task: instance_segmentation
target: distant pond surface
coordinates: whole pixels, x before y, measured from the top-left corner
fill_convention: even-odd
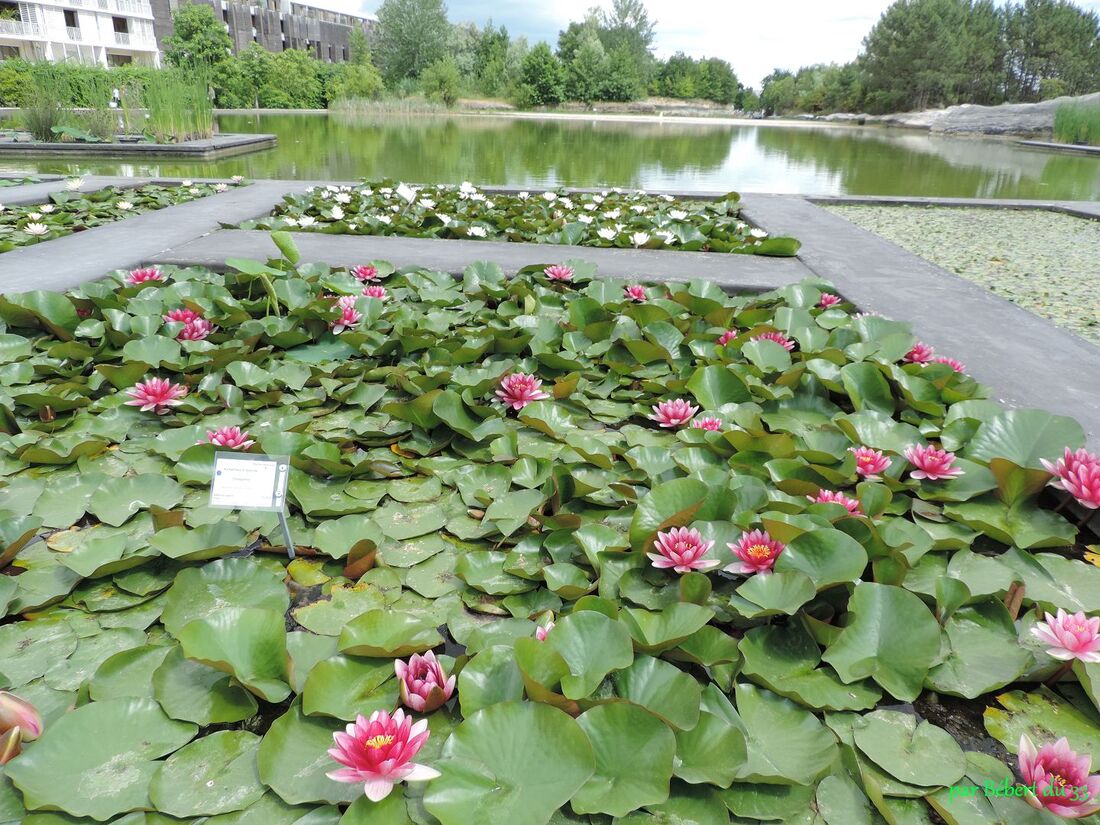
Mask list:
[[[612,186],[657,189],[793,193],[820,195],[892,195],[1100,200],[1100,158],[1048,152],[1018,146],[1010,140],[934,136],[927,133],[869,127],[748,124],[616,121],[580,119],[515,119],[496,116],[300,114],[222,114],[217,119],[222,132],[276,133],[280,144],[275,149],[214,162],[147,161],[137,163],[103,159],[72,162],[67,159],[4,159],[0,170],[154,176],[279,178],[334,180],[387,177],[419,182],[471,182],[528,186]]]

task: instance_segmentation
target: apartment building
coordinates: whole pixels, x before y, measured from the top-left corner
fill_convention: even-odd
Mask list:
[[[21,57],[30,60],[70,61],[111,66],[134,64],[157,66],[160,61],[154,30],[154,17],[149,0],[10,0],[0,0],[0,59]]]
[[[272,52],[294,49],[306,50],[319,60],[330,62],[348,61],[350,54],[349,37],[354,28],[369,34],[376,21],[373,17],[351,15],[284,0],[152,0],[155,36],[162,49],[164,41],[172,32],[172,13],[183,2],[201,2],[211,6],[224,23],[231,38],[234,53],[242,52],[253,42]]]

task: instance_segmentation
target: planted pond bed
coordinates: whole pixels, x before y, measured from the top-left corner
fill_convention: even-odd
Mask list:
[[[690,200],[629,190],[487,192],[471,184],[420,186],[381,179],[356,186],[337,185],[315,186],[300,194],[287,194],[271,215],[242,223],[236,228],[322,232],[332,234],[387,235],[421,238],[457,239],[577,245],[610,248],[665,249],[782,256],[794,256],[800,245],[794,238],[774,237],[739,218],[740,196],[734,191],[714,200]]]
[[[1,821],[43,825],[74,822],[314,825],[325,823],[800,823],[1056,823],[1055,804],[1086,814],[1097,779],[1053,745],[1062,736],[1077,754],[1100,757],[1099,656],[1100,569],[1085,559],[1093,535],[1079,524],[1100,502],[1097,465],[1076,422],[1038,410],[1005,410],[947,354],[916,341],[905,323],[859,312],[820,280],[761,294],[730,295],[708,282],[642,284],[604,280],[584,261],[542,262],[508,280],[494,263],[472,264],[461,277],[373,261],[344,271],[301,262],[288,235],[276,234],[283,259],[227,262],[227,272],[167,267],[120,272],[66,293],[35,292],[0,296],[0,609]],[[274,514],[208,507],[215,451],[290,456],[289,522],[298,557],[289,562]],[[1031,784],[1039,810],[1022,797],[967,790]],[[1053,794],[1054,775],[1089,792],[1076,802]]]
[[[50,194],[48,203],[34,205],[0,206],[0,253],[93,228],[137,215],[190,201],[226,190],[231,185],[239,185],[241,181],[214,184],[185,182],[179,185],[148,184],[132,188],[109,187],[89,192],[79,191],[80,179],[72,179],[72,188]]]

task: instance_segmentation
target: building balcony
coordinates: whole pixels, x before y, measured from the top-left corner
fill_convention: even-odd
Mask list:
[[[71,41],[80,42],[82,39],[81,29],[78,27],[66,27],[67,38]]]
[[[31,37],[43,37],[43,28],[37,23],[25,22],[18,20],[0,19],[0,36]]]

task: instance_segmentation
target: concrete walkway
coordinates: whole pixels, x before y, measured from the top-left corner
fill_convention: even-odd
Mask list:
[[[814,196],[805,199],[812,203],[849,205],[898,206],[916,206],[1024,210],[1039,209],[1067,214],[1077,217],[1100,220],[1100,201],[1079,201],[953,198],[878,196]],[[758,196],[752,196],[749,201],[754,201]]]
[[[479,261],[494,261],[510,274],[534,263],[552,264],[571,258],[597,263],[600,276],[636,280],[711,280],[722,285],[752,291],[767,291],[809,276],[813,273],[798,259],[715,253],[688,253],[665,250],[638,250],[484,241],[425,239],[385,236],[332,235],[299,231],[292,234],[304,261],[347,267],[373,260],[385,260],[398,267],[415,266],[459,275],[469,264]],[[226,258],[249,258],[262,260],[280,256],[267,231],[224,230],[169,250],[149,260],[150,264],[203,265],[223,269]]]
[[[60,238],[17,249],[0,255],[0,287],[5,292],[20,292],[32,290],[64,290],[104,276],[109,271],[136,267],[155,258],[168,249],[205,236],[220,229],[221,222],[235,223],[264,214],[288,191],[286,182],[265,180],[174,206],[149,212]]]
[[[803,242],[799,258],[818,276],[835,283],[839,292],[862,309],[909,322],[920,339],[935,347],[939,354],[955,357],[966,364],[970,375],[990,386],[995,398],[1014,406],[1042,408],[1078,419],[1094,443],[1100,441],[1100,348],[957,275],[951,273],[801,198],[756,195],[743,210],[745,218],[775,234],[793,234]]]

